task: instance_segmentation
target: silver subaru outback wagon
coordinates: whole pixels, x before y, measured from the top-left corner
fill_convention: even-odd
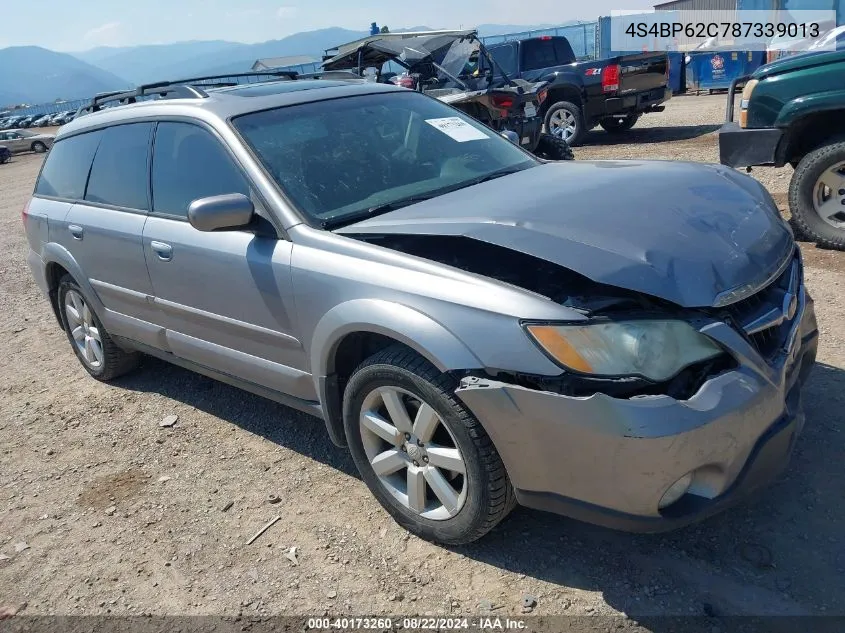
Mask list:
[[[81,364],[95,379],[111,380],[135,367],[141,354],[156,356],[320,417],[335,445],[348,447],[366,485],[400,525],[425,538],[454,545],[480,538],[518,503],[625,530],[659,532],[709,516],[771,480],[785,466],[804,421],[800,392],[815,359],[818,336],[812,301],[805,288],[800,252],[770,197],[755,180],[717,165],[649,161],[541,162],[474,120],[421,93],[380,84],[300,79],[212,89],[186,84],[154,88],[160,99],[97,110],[63,127],[48,155],[24,216],[29,264]]]

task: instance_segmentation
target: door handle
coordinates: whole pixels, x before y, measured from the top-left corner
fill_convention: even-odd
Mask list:
[[[76,240],[82,240],[84,232],[83,227],[73,224],[69,224],[68,229],[72,236]]]
[[[160,260],[165,261],[170,261],[172,258],[172,246],[168,244],[162,242],[156,241],[151,241],[150,245],[152,249],[157,255]]]

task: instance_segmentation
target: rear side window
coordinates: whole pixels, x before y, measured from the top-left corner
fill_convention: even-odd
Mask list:
[[[563,38],[558,38],[554,40],[554,48],[556,55],[556,63],[559,65],[575,62],[575,55],[569,42]]]
[[[554,48],[554,44],[552,40],[529,40],[524,43],[524,70],[528,71],[552,67],[557,65]]]
[[[153,196],[153,212],[186,217],[189,204],[198,198],[233,193],[241,193],[249,197],[250,190],[247,182],[221,143],[205,129],[190,124],[165,122],[158,125],[155,137],[152,172]]]
[[[93,159],[102,135],[101,130],[60,140],[54,144],[47,157],[35,189],[35,195],[81,200],[84,195],[86,183]]]
[[[94,158],[85,197],[86,201],[139,210],[148,210],[148,156],[150,136],[152,128],[152,123],[141,123],[116,126],[105,130]]]

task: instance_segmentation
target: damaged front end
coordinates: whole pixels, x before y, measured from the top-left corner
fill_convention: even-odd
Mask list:
[[[648,318],[681,319],[701,325],[711,320],[706,313],[679,307],[668,301],[641,293],[598,283],[572,270],[524,253],[462,236],[444,236],[388,234],[356,236],[361,240],[482,276],[538,294],[591,319],[613,321]],[[553,376],[529,374],[490,369],[486,377],[535,390],[575,397],[583,397],[598,393],[617,398],[664,395],[683,401],[695,394],[706,380],[736,367],[736,360],[727,353],[722,353],[684,367],[672,376],[657,380],[635,375],[598,376],[561,367],[561,375]]]

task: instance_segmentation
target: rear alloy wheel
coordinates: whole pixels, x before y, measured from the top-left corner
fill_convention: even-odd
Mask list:
[[[32,150],[36,153],[42,153],[46,152],[47,148],[45,144],[43,142],[37,141],[32,144]]]
[[[513,491],[498,453],[481,425],[454,395],[455,380],[440,372],[426,360],[407,348],[396,346],[379,352],[359,366],[347,384],[344,394],[344,424],[349,447],[362,478],[376,498],[398,523],[414,534],[431,541],[454,545],[468,543],[483,536],[508,514],[515,504]]]
[[[561,101],[552,105],[547,112],[545,122],[548,133],[562,139],[570,146],[574,146],[580,142],[586,130],[586,126],[583,119],[583,114],[580,107],[570,102]]]
[[[845,250],[845,142],[839,142],[816,149],[805,156],[799,163],[790,182],[789,195],[790,210],[798,232],[823,247]]]
[[[135,368],[138,364],[139,354],[124,351],[115,344],[90,306],[77,283],[71,276],[67,275],[59,282],[58,297],[62,322],[68,338],[78,359],[89,374],[98,380],[107,381],[122,375]]]
[[[602,119],[600,122],[600,126],[609,133],[619,133],[632,129],[639,119],[640,117],[636,115],[629,115],[622,118],[613,118],[613,117]]]

